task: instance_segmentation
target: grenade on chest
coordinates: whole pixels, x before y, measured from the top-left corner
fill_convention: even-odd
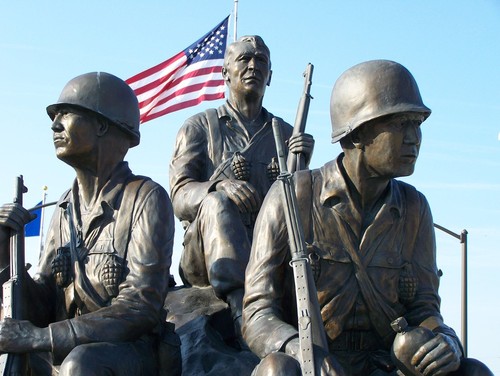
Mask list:
[[[106,290],[109,295],[114,297],[118,295],[119,287],[123,274],[124,265],[119,260],[113,259],[107,262],[103,267],[102,272],[102,283]]]
[[[279,165],[276,157],[273,157],[270,163],[268,164],[267,169],[267,175],[270,182],[272,183],[277,180],[278,177],[280,173]]]
[[[414,274],[413,269],[411,265],[406,265],[402,270],[400,275],[399,282],[399,297],[400,301],[404,304],[410,304],[415,298],[417,292],[418,286],[418,280]]]
[[[241,153],[237,152],[236,152],[233,157],[231,165],[234,176],[235,175],[236,179],[241,180],[248,181],[250,177],[250,164]]]
[[[51,264],[52,273],[55,279],[57,286],[64,288],[70,284],[72,278],[71,267],[71,260],[70,251],[68,247],[61,247],[56,250],[56,255],[52,261]]]
[[[391,350],[391,356],[398,369],[406,376],[419,376],[423,375],[411,364],[411,359],[420,347],[431,339],[435,337],[435,335],[430,329],[419,326],[417,327],[410,327],[404,317],[400,317],[391,323],[393,330],[397,333]]]

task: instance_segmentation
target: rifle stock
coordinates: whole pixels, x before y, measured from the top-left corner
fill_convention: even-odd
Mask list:
[[[304,133],[309,109],[310,101],[313,98],[310,94],[310,90],[312,83],[312,78],[313,70],[314,66],[309,62],[303,75],[305,77],[304,88],[299,104],[297,112],[293,131],[292,135]],[[289,159],[290,159],[289,166],[289,172],[292,173],[296,171],[301,170],[306,168],[305,156],[301,154],[290,154]]]
[[[283,141],[278,121],[274,117],[272,124],[278,155],[278,160],[280,168],[280,174],[278,178],[283,190],[282,198],[289,238],[291,257],[290,265],[293,269],[297,306],[299,339],[300,343],[301,367],[303,375],[315,375],[314,351],[313,344],[327,351],[328,350],[326,338],[322,322],[321,314],[316,291],[308,258],[304,234],[298,210],[297,200],[293,184],[293,176],[287,171]]]
[[[11,318],[19,320],[24,319],[23,292],[25,280],[25,258],[24,235],[24,229],[18,232],[12,231],[10,238],[10,278],[3,286],[3,318]],[[24,376],[28,374],[28,354],[17,354],[7,353],[0,356],[0,374],[3,376]],[[23,176],[16,177],[16,183],[14,203],[23,206],[23,193],[27,192],[27,188],[24,185]]]

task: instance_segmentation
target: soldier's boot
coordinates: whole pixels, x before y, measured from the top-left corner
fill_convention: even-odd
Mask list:
[[[241,330],[242,324],[242,305],[243,301],[244,289],[240,288],[232,291],[227,294],[226,301],[230,307],[233,323],[235,334],[235,341],[238,347],[242,350],[249,350],[248,346],[242,336]]]

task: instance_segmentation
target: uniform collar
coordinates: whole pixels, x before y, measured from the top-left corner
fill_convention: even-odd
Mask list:
[[[113,211],[118,209],[119,200],[117,200],[118,194],[123,191],[124,186],[129,178],[132,174],[127,162],[123,161],[118,164],[111,174],[111,176],[102,189],[96,202],[101,204],[93,208],[94,215],[100,215],[105,211],[104,207],[107,207]],[[79,202],[78,197],[78,184],[77,179],[75,179],[71,190],[61,202],[60,207],[66,207],[68,202]]]
[[[320,195],[320,201],[322,205],[334,208],[340,212],[344,212],[352,210],[353,205],[353,201],[349,191],[345,176],[344,175],[345,171],[342,166],[343,152],[336,159],[325,164],[321,169],[323,180]],[[399,218],[403,212],[403,204],[401,194],[401,190],[395,179],[390,179],[389,188],[384,199],[383,207],[391,212],[395,216]]]
[[[217,109],[217,112],[219,119],[226,118],[226,121],[230,121],[234,120],[238,123],[239,123],[238,119],[239,117],[235,110],[230,105],[228,101],[227,101]],[[261,110],[264,115],[265,123],[271,122],[271,121],[274,116],[263,107],[262,106],[262,110]]]

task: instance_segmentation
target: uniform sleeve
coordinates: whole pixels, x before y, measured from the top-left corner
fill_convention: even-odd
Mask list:
[[[207,172],[210,169],[207,145],[206,121],[201,113],[186,121],[179,131],[176,140],[173,156],[171,160],[169,173],[171,194],[175,215],[182,221],[186,220],[192,222],[196,216],[199,206],[207,194],[215,189],[215,185],[218,181],[208,181]]]
[[[151,333],[156,326],[163,320],[162,310],[168,287],[169,270],[171,262],[174,234],[173,212],[170,200],[165,190],[157,185],[136,203],[135,218],[130,239],[128,244],[127,265],[129,272],[124,281],[120,284],[118,296],[112,300],[110,305],[89,313],[74,318],[53,323],[49,325],[52,343],[52,350],[56,359],[61,360],[77,345],[95,342],[112,342],[133,341],[145,334]]]
[[[417,325],[428,316],[436,316],[440,317],[439,306],[440,308],[440,298],[438,294],[439,282],[436,261],[436,249],[432,215],[427,201],[424,196],[418,193],[418,198],[420,205],[419,221],[417,223],[416,235],[413,244],[413,248],[411,262],[413,272],[418,281],[416,295],[412,302],[407,306],[408,312],[406,316],[410,324]]]
[[[418,281],[417,292],[414,301],[407,306],[408,311],[405,316],[410,325],[416,326],[421,324],[431,329],[436,332],[441,332],[450,336],[460,345],[460,341],[453,329],[444,324],[444,321],[440,311],[439,280],[438,271],[436,261],[436,246],[435,233],[431,211],[428,203],[425,197],[420,193],[417,194],[420,201],[420,219],[414,245],[413,255],[411,264]]]
[[[262,358],[271,353],[282,350],[287,341],[298,334],[296,328],[284,321],[284,310],[289,310],[290,300],[286,295],[287,289],[291,287],[286,282],[286,271],[289,259],[288,238],[281,201],[281,187],[278,181],[271,188],[265,199],[256,223],[251,253],[246,273],[245,292],[243,307],[243,324],[242,333],[252,351]]]

